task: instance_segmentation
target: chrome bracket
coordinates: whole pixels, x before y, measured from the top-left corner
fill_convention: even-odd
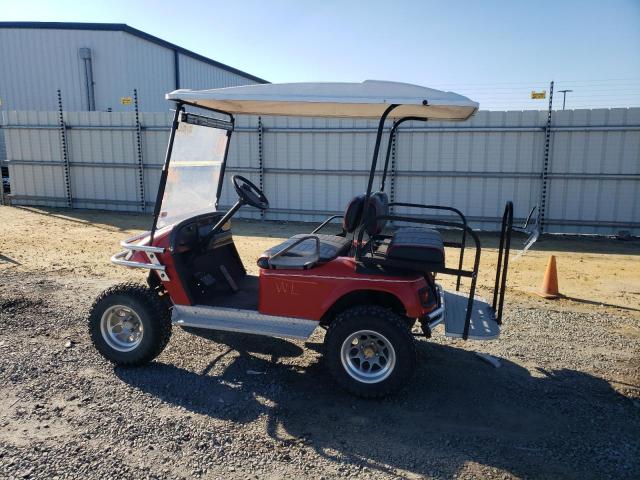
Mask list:
[[[156,253],[147,251],[145,253],[149,259],[152,264],[159,267],[162,267],[162,269],[154,269],[158,275],[161,281],[165,282],[170,280],[163,265],[162,265],[157,257]]]

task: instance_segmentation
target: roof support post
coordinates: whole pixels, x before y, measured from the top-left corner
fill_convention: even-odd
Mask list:
[[[216,210],[219,205],[220,198],[222,193],[222,189],[224,181],[225,176],[228,153],[234,126],[235,126],[235,118],[232,116],[230,116],[232,126],[232,130],[227,130],[227,142],[225,148],[224,156],[219,175],[219,179],[216,194],[215,206]]]
[[[183,105],[181,102],[177,102],[173,120],[172,122],[171,131],[164,162],[160,178],[158,190],[154,207],[154,211],[149,244],[153,242],[155,232],[160,211],[168,174],[170,160],[174,142],[175,134],[179,124],[179,120]]]
[[[367,205],[371,192],[375,176],[377,163],[384,126],[386,120],[391,111],[397,107],[398,107],[398,104],[390,104],[385,110],[380,118],[378,126],[375,145],[373,155],[368,184],[367,190],[365,198],[365,205]]]

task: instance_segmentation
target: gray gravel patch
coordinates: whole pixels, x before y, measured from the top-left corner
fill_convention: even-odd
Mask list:
[[[397,395],[380,401],[366,401],[349,396],[334,386],[323,368],[320,355],[321,332],[305,343],[235,334],[175,331],[168,348],[151,366],[133,369],[114,368],[95,352],[86,333],[85,316],[94,296],[107,285],[96,279],[42,278],[5,270],[0,289],[0,478],[225,478],[631,478],[640,478],[640,405],[638,385],[639,322],[596,313],[588,314],[517,308],[517,298],[511,298],[501,339],[490,343],[463,343],[438,336],[418,343],[421,364],[410,386]],[[487,352],[501,361],[498,369],[480,360],[473,351]]]

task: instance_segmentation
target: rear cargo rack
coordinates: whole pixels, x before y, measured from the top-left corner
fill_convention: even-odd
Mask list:
[[[506,204],[502,220],[501,231],[495,282],[492,306],[493,311],[496,312],[496,321],[498,325],[502,325],[502,318],[507,276],[511,238],[513,227],[513,203],[509,200]],[[527,227],[530,218],[535,208],[531,210],[523,229]]]
[[[403,203],[392,203],[388,206],[399,206],[428,209],[448,210],[454,212],[461,218],[461,222],[446,221],[434,219],[394,215],[382,215],[374,217],[371,221],[385,220],[391,221],[423,224],[461,230],[462,237],[460,242],[444,242],[445,246],[460,248],[457,268],[448,268],[434,263],[429,271],[457,276],[456,291],[459,291],[461,277],[471,277],[471,283],[465,307],[456,308],[457,313],[464,314],[464,323],[462,327],[460,320],[454,322],[456,327],[451,331],[451,322],[446,322],[446,311],[444,312],[445,324],[449,326],[446,333],[468,340],[474,311],[480,312],[483,322],[493,321],[501,326],[506,285],[511,237],[513,226],[513,202],[507,201],[503,214],[496,272],[496,277],[492,304],[488,305],[483,301],[475,298],[476,288],[480,259],[481,247],[478,235],[469,227],[465,216],[457,209],[444,206]],[[386,259],[369,259],[362,256],[362,248],[358,248],[356,252],[356,259],[364,263],[374,263],[382,267],[411,268],[410,262],[406,261]],[[475,252],[472,270],[464,270],[463,264],[467,235],[474,241]],[[366,222],[360,229],[358,235],[358,245],[362,245],[363,237],[367,227]],[[495,331],[485,329],[484,337],[489,338],[495,338]],[[463,300],[458,296],[454,298],[456,306]],[[477,326],[474,320],[474,331],[479,331]],[[472,335],[472,338],[479,339],[479,335]],[[439,304],[439,309],[444,305]]]

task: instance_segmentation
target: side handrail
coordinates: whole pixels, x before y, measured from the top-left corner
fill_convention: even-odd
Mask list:
[[[418,208],[449,211],[453,212],[459,216],[465,229],[462,229],[462,236],[460,246],[459,264],[458,269],[462,271],[464,255],[466,244],[466,228],[468,225],[467,220],[463,213],[456,208],[448,206],[432,205],[426,205],[401,202],[391,202],[388,207],[397,206],[401,206],[413,208]],[[456,291],[460,291],[461,279],[461,275],[458,274],[456,284]]]
[[[502,323],[502,318],[508,266],[511,238],[513,226],[513,203],[509,200],[505,206],[502,220],[500,242],[499,247],[493,298],[492,307],[496,315],[496,321],[500,326]],[[529,215],[529,219],[535,209],[534,207]]]
[[[522,227],[518,227],[514,226],[512,228],[517,231],[523,232],[527,232],[527,229],[533,215],[533,214],[538,207],[537,205],[534,205],[530,211],[527,217],[525,222]]]
[[[120,242],[120,246],[127,250],[136,251],[140,251],[156,253],[164,253],[165,249],[163,247],[159,247],[142,245],[138,245],[129,243],[129,240],[124,240]]]
[[[123,266],[134,268],[143,268],[151,270],[165,271],[165,266],[158,264],[148,263],[126,260],[125,258],[130,252],[129,250],[125,250],[113,255],[110,259],[112,263]]]
[[[315,234],[318,232],[327,225],[333,220],[337,218],[343,218],[343,214],[338,214],[331,216],[328,218],[315,229],[310,233]]]
[[[538,222],[539,218],[538,217],[535,219],[533,227],[529,231],[528,226],[533,214],[538,207],[536,204],[531,210],[523,226],[512,226],[512,230],[518,232],[522,233],[526,233],[528,236],[524,243],[522,254],[523,254],[539,239],[540,233]]]
[[[435,225],[453,228],[463,229],[470,235],[474,242],[475,246],[475,254],[473,270],[471,276],[471,283],[466,312],[464,329],[462,339],[467,340],[469,331],[478,274],[481,250],[481,244],[478,236],[469,226],[460,223],[431,219],[425,219],[393,215],[381,215],[373,218],[374,221],[380,220],[395,221],[400,221],[410,223],[417,223],[431,225]],[[356,250],[356,260],[359,261],[361,257],[362,245],[362,240],[368,224],[363,224],[358,233],[358,247]],[[460,274],[461,269],[456,269],[456,274]]]
[[[139,245],[135,243],[141,239],[150,235],[150,231],[146,231],[139,234],[121,241],[120,246],[128,250],[141,251],[157,253],[162,253],[166,250],[162,247],[158,247],[145,245]]]
[[[287,253],[295,247],[301,243],[309,239],[314,239],[316,244],[315,255],[318,259],[320,255],[320,242],[319,238],[315,235],[306,235],[296,240],[296,241],[291,244],[283,248],[270,257],[268,261],[269,266],[271,266],[272,261],[277,258]]]

